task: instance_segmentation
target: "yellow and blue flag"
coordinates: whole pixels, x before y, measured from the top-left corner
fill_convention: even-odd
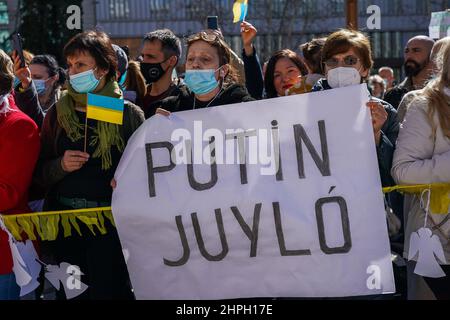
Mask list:
[[[89,93],[87,99],[87,118],[121,125],[123,122],[124,100],[122,99],[92,94]]]
[[[248,0],[236,0],[233,6],[233,10],[234,18],[233,23],[239,22],[240,21],[244,21],[247,15],[248,11]]]

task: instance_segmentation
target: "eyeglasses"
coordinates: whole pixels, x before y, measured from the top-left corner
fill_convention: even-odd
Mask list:
[[[361,60],[357,57],[353,55],[348,55],[342,60],[340,60],[336,58],[331,58],[325,61],[326,66],[330,68],[334,68],[338,67],[341,61],[343,61],[343,65],[347,67],[350,67],[355,65]]]

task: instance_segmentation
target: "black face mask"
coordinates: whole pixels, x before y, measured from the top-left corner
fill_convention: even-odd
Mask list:
[[[165,62],[164,60],[163,62],[159,63],[145,63],[141,62],[140,64],[140,68],[143,75],[145,79],[147,84],[150,84],[159,80],[164,75],[167,70],[164,70],[161,65],[161,64]]]

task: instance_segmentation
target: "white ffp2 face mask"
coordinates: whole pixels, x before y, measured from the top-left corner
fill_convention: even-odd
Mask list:
[[[338,88],[345,87],[353,85],[361,84],[361,76],[358,70],[352,67],[338,67],[328,71],[327,80],[331,88]]]

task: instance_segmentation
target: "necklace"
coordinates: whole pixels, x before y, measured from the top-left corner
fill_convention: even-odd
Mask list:
[[[211,104],[218,96],[223,90],[223,86],[219,91],[214,97],[206,106],[205,108],[208,108]],[[194,97],[193,110],[196,108],[196,99],[194,94]]]

